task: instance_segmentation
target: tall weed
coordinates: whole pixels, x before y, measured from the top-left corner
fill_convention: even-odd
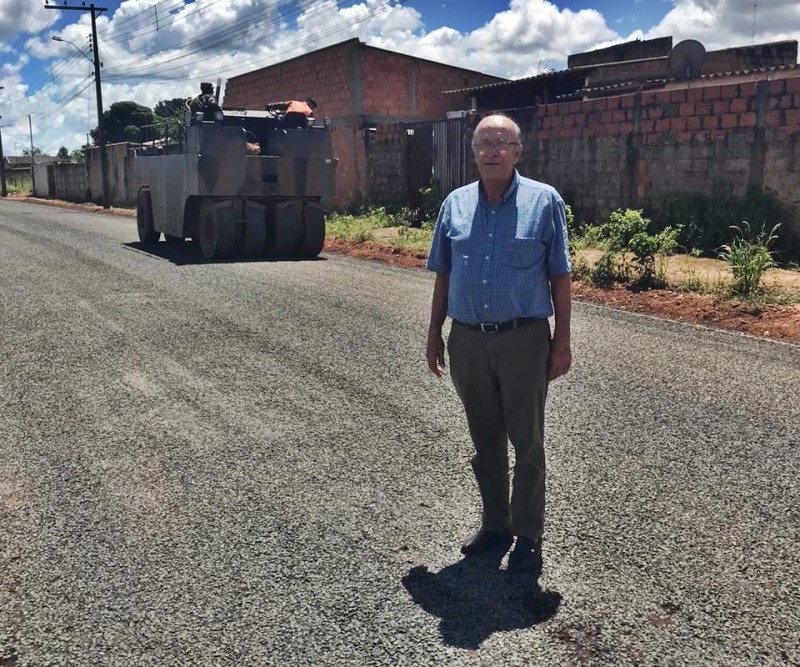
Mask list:
[[[741,226],[735,225],[730,228],[734,230],[735,237],[731,242],[722,246],[718,255],[729,264],[733,274],[732,292],[737,296],[748,298],[754,295],[760,285],[767,270],[775,266],[773,255],[771,248],[778,238],[776,233],[781,224],[776,224],[769,233],[764,228],[758,233],[754,233],[747,221],[743,221]]]

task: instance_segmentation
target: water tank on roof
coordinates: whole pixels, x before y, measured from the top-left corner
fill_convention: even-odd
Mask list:
[[[672,49],[669,55],[669,72],[671,77],[682,79],[697,78],[702,75],[705,61],[706,53],[705,47],[697,40],[688,39],[680,42]]]

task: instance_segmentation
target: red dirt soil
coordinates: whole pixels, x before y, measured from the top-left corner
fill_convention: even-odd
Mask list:
[[[646,314],[667,319],[686,322],[735,331],[800,345],[800,304],[786,305],[767,305],[757,308],[749,304],[712,295],[663,290],[637,291],[618,285],[608,289],[602,289],[582,281],[574,281],[573,294],[577,299],[602,304],[613,308]],[[405,267],[424,268],[427,253],[370,242],[355,243],[339,239],[327,239],[325,248],[327,252],[349,255]]]

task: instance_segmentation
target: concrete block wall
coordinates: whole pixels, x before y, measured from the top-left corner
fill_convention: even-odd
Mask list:
[[[109,198],[111,204],[130,204],[135,202],[136,192],[131,192],[130,166],[129,161],[129,143],[123,143],[107,144],[106,149],[109,168]],[[85,150],[88,198],[96,203],[102,202],[103,196],[103,188],[101,158],[101,150],[95,146]]]
[[[631,60],[637,60],[663,57],[668,55],[672,47],[672,36],[647,40],[638,40],[588,52],[570,55],[568,59],[568,67],[570,68]]]
[[[785,65],[796,65],[798,55],[798,46],[796,41],[788,41],[733,48],[707,52],[704,67],[704,72],[720,72],[744,70],[755,68]]]
[[[406,133],[405,124],[378,125],[375,132],[369,134],[366,153],[368,157],[368,200],[374,202],[404,204],[407,200],[406,147]]]
[[[707,195],[729,194],[742,196],[750,185],[772,188],[787,205],[800,204],[800,72],[791,77],[756,82],[719,84],[541,106],[537,110],[534,150],[524,154],[520,168],[556,186],[585,218],[603,217],[618,206],[640,207],[650,195],[676,190],[700,192]],[[800,227],[786,231],[800,240]]]
[[[609,65],[600,66],[587,77],[587,86],[619,82],[635,81],[668,77],[668,61],[665,57],[643,61],[617,63]]]
[[[55,182],[55,192],[50,195],[70,201],[84,201],[86,190],[86,168],[84,164],[80,163],[72,164],[57,164],[50,167],[54,170]]]

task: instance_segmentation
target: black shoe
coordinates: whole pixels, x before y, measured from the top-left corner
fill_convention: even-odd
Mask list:
[[[480,530],[461,545],[461,554],[470,555],[491,551],[502,551],[504,553],[509,549],[513,541],[513,537],[508,530]]]
[[[509,556],[508,569],[517,572],[533,573],[537,575],[541,574],[543,566],[541,540],[534,540],[530,538],[519,536],[517,539],[515,547]]]

